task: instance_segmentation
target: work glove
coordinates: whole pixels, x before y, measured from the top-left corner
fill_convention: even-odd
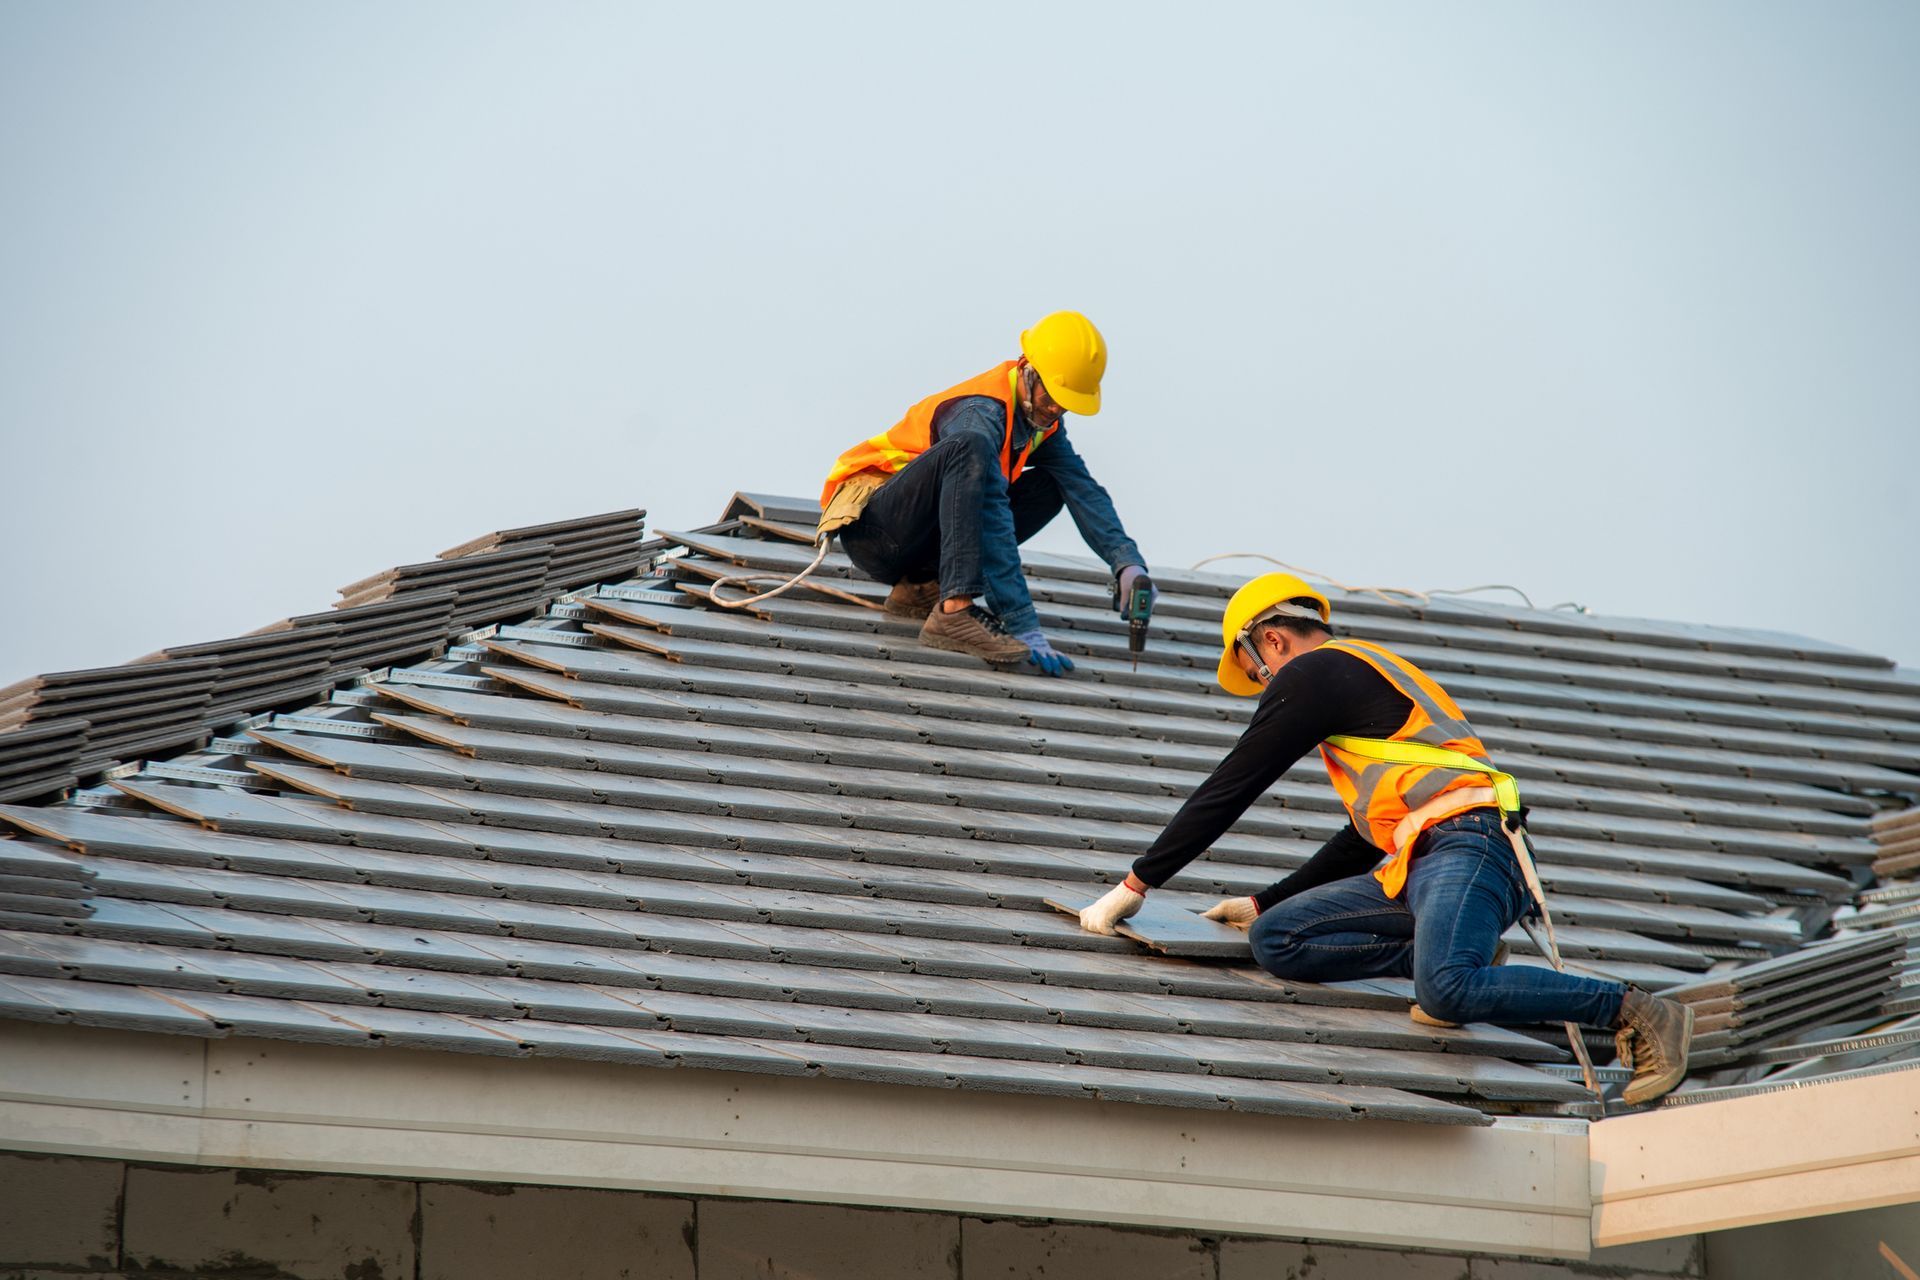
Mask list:
[[[1262,912],[1253,897],[1241,896],[1222,900],[1203,914],[1204,918],[1219,921],[1237,929],[1247,930]]]
[[[1018,634],[1014,637],[1028,646],[1029,652],[1028,661],[1039,668],[1044,674],[1051,676],[1061,676],[1075,669],[1072,660],[1055,650],[1041,630],[1036,629]]]
[[[1083,929],[1103,935],[1113,935],[1117,924],[1137,913],[1143,905],[1146,887],[1129,874],[1125,880],[1079,913],[1079,920]]]
[[[1146,575],[1146,571],[1142,566],[1128,565],[1121,569],[1118,576],[1118,584],[1114,604],[1117,612],[1125,618],[1127,607],[1135,580]],[[1149,591],[1150,606],[1157,604],[1158,594],[1157,586],[1150,586]]]

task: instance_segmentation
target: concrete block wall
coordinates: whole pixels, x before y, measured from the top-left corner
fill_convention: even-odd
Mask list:
[[[628,1192],[458,1184],[357,1177],[151,1165],[0,1153],[0,1280],[50,1280],[54,1277],[240,1277],[282,1280],[516,1280],[549,1275],[591,1280],[695,1280],[694,1204],[687,1200]]]
[[[0,1152],[0,1280],[182,1280],[187,1277],[275,1280],[522,1280],[543,1275],[592,1280],[1160,1280],[1705,1280],[1699,1238],[1607,1250],[1580,1264],[1528,1261],[836,1206],[679,1197],[624,1191],[456,1183],[140,1164]]]

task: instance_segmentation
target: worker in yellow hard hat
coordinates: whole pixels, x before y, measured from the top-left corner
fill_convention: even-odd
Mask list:
[[[1285,979],[1324,982],[1391,976],[1413,979],[1417,1020],[1443,1025],[1472,1021],[1518,1023],[1561,1022],[1616,1029],[1623,1061],[1635,1069],[1624,1100],[1646,1102],[1669,1090],[1684,1074],[1693,1014],[1686,1006],[1611,981],[1561,971],[1548,917],[1547,949],[1556,967],[1504,965],[1503,932],[1546,906],[1524,830],[1516,782],[1496,768],[1464,713],[1439,684],[1409,661],[1376,644],[1333,636],[1327,596],[1292,574],[1270,572],[1240,587],[1224,610],[1217,680],[1229,693],[1261,698],[1245,733],[1115,888],[1080,913],[1083,927],[1105,934],[1139,910],[1146,895],[1196,859],[1298,760],[1317,746],[1350,822],[1297,870],[1254,895],[1223,900],[1204,914],[1249,931],[1253,956],[1268,972]]]
[[[1022,574],[1018,547],[1066,508],[1091,548],[1106,561],[1119,581],[1116,602],[1127,602],[1146,562],[1116,514],[1112,501],[1066,437],[1064,414],[1098,414],[1108,353],[1104,337],[1083,314],[1063,310],[1048,315],[1020,335],[1021,355],[913,405],[899,423],[843,452],[826,480],[821,497],[823,530],[838,526],[842,547],[860,569],[891,587],[889,611],[922,621],[921,640],[932,647],[966,653],[998,665],[1026,664],[1045,675],[1064,675],[1074,664],[1043,633]]]

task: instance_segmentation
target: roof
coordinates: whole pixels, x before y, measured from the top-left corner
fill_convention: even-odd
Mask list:
[[[916,644],[914,625],[861,605],[883,593],[832,554],[814,582],[744,613],[712,607],[707,585],[742,568],[789,574],[809,561],[813,502],[742,493],[716,526],[639,542],[638,511],[498,534],[351,586],[335,613],[279,625],[309,645],[226,642],[103,673],[70,673],[15,687],[16,728],[0,738],[0,818],[15,834],[0,844],[0,1017],[161,1032],[697,1068],[1311,1117],[1479,1125],[1504,1112],[1582,1111],[1587,1097],[1553,1029],[1427,1028],[1408,1020],[1406,982],[1290,983],[1254,970],[1238,937],[1186,917],[1155,947],[1087,934],[1054,908],[1112,884],[1235,738],[1251,707],[1214,687],[1218,610],[1237,579],[1156,568],[1162,597],[1137,671],[1097,563],[1029,553],[1029,582],[1046,624],[1079,667],[1066,681],[1007,674]],[[1920,794],[1920,679],[1873,655],[1776,633],[1330,591],[1348,633],[1390,645],[1442,680],[1525,791],[1565,953],[1584,968],[1682,994],[1700,1010],[1694,1099],[1814,1073],[1887,1067],[1915,1051],[1907,946],[1920,900],[1872,870],[1906,868],[1908,820],[1885,818]],[[1154,903],[1195,910],[1283,875],[1345,821],[1315,764],[1305,761]],[[1542,963],[1516,930],[1515,963]],[[406,616],[369,639],[356,624]],[[145,759],[153,742],[190,747]]]

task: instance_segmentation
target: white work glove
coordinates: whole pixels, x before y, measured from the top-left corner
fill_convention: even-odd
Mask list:
[[[1135,914],[1141,909],[1147,888],[1129,873],[1125,880],[1078,914],[1082,928],[1102,935],[1113,935],[1117,924]]]
[[[1205,918],[1218,921],[1238,929],[1247,930],[1262,912],[1253,897],[1242,896],[1222,900],[1203,914]]]

